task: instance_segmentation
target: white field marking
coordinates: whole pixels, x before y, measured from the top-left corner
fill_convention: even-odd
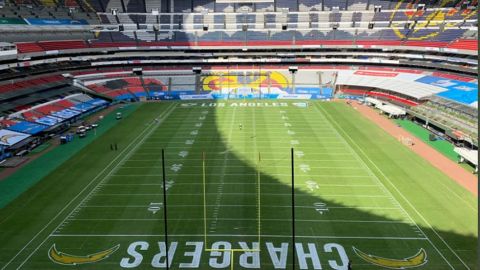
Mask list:
[[[352,166],[310,166],[311,169],[328,169],[349,170],[363,170],[363,168],[356,167]],[[128,169],[152,169],[156,168],[160,169],[163,167],[159,166],[122,166],[119,168],[124,169]],[[256,169],[250,167],[246,165],[229,165],[229,168],[241,168]],[[278,165],[274,165],[272,166],[267,166],[268,168],[272,167],[277,169],[280,168],[291,168],[291,166]],[[213,168],[222,167],[222,165],[218,165],[214,164],[215,165],[210,165],[206,166],[207,170],[209,168]],[[197,165],[189,165],[188,168],[200,168],[203,166]],[[222,160],[224,159],[219,159]]]
[[[452,194],[456,196],[455,197],[461,201],[464,202],[467,207],[474,211],[478,216],[478,208],[476,208],[470,205],[465,199],[465,198],[458,194],[446,185],[440,181],[440,184],[445,188],[448,190],[448,194]]]
[[[217,225],[216,221],[218,220],[218,214],[220,207],[220,203],[223,196],[223,189],[224,185],[223,185],[225,178],[224,178],[226,174],[225,174],[227,167],[228,159],[225,158],[229,155],[227,150],[224,154],[224,160],[220,170],[222,171],[221,176],[216,195],[216,202],[217,202],[214,207],[214,209],[213,220],[216,222],[210,223],[209,230],[210,232],[216,230]],[[232,136],[233,131],[233,127],[235,122],[236,109],[234,109],[230,120],[230,125],[227,140],[230,140]],[[205,238],[207,237],[205,234]]]
[[[218,147],[211,147],[209,150],[210,153],[217,151],[219,152],[233,150],[231,149],[225,149],[223,145],[219,145]],[[266,153],[285,153],[285,151],[271,151],[271,147],[269,146],[267,147],[258,147],[260,148],[264,148]],[[335,150],[342,149],[346,149],[343,147],[323,147],[322,150],[326,151],[330,150],[334,151]],[[169,146],[166,148],[171,149],[183,149],[186,147],[182,146]],[[275,149],[289,149],[292,147],[288,146],[275,146]],[[148,147],[148,149],[161,149],[166,147]],[[255,152],[250,151],[246,152],[242,151],[241,153],[244,154],[250,153],[250,154]],[[328,153],[326,154],[322,154],[325,155],[339,155],[336,153]],[[229,142],[234,144],[234,141]]]
[[[139,146],[145,137],[142,138],[142,136],[147,136],[153,132],[156,129],[151,127],[158,127],[171,113],[176,108],[176,104],[172,104],[156,118],[161,118],[161,121],[152,123],[147,126],[123,151],[114,159],[80,192],[38,233],[1,269],[3,270],[42,232],[76,199],[102,174],[120,157],[121,157],[120,161],[107,173],[84,198],[59,224],[53,231],[53,232],[57,231],[60,226],[67,220],[69,216],[77,210],[90,196],[94,192],[113,172],[122,162],[128,158],[131,153]],[[19,270],[38,250],[49,238],[48,235],[27,257],[18,267]],[[122,155],[132,145],[134,146],[122,157]]]
[[[337,124],[337,125],[342,131],[357,148],[365,157],[378,171],[387,181],[402,198],[415,212],[431,229],[435,234],[447,247],[454,255],[467,269],[471,269],[469,267],[449,245],[426,219],[414,206],[404,195],[393,183],[377,165],[368,156],[358,144],[344,131],[342,127]],[[374,175],[376,179],[392,197],[398,205],[402,208],[405,213],[412,221],[415,225],[417,230],[427,238],[430,243],[437,251],[452,269],[455,269],[443,255],[440,251],[426,235],[422,229],[414,222],[410,215],[404,209],[390,191],[388,191],[383,183],[379,179],[376,175]],[[364,165],[368,167],[363,160]]]
[[[149,139],[156,140],[160,139],[164,139],[168,138],[172,136],[171,134],[167,134],[169,135],[161,136],[162,137],[153,136],[149,137]],[[322,139],[323,142],[323,139],[339,139],[335,136],[317,136],[314,138],[318,139]],[[185,139],[192,138],[189,136],[177,136],[174,138],[181,139]],[[284,135],[284,132],[276,132],[270,133],[269,131],[269,134],[278,135]],[[305,135],[306,136],[297,136],[299,135],[297,132],[296,136],[301,138],[303,137],[311,139],[313,137],[309,136]],[[152,142],[148,142],[148,141],[145,143],[154,143]],[[311,132],[307,134],[310,134],[311,136]],[[239,140],[234,140],[237,141],[241,141]]]
[[[363,206],[339,206],[335,207],[327,207],[330,209],[356,209],[377,210],[396,210],[401,211],[397,207],[393,207]],[[87,206],[83,206],[83,208],[141,208],[145,208],[145,205],[123,205],[125,206],[119,205],[89,205]],[[221,207],[243,208],[244,207],[257,207],[257,204],[240,204],[230,205],[222,204]],[[183,208],[202,207],[202,205],[194,204],[196,205],[188,204],[183,205],[170,205],[166,207],[171,208]],[[285,208],[289,209],[293,206],[289,205],[262,205],[262,208]],[[295,208],[304,209],[316,209],[316,206],[302,206],[296,205]],[[216,204],[210,204],[206,207],[212,207],[216,206]]]
[[[285,135],[285,127],[277,125],[278,124],[272,124],[271,127],[265,128],[266,129],[271,130],[269,129],[276,130],[283,130],[282,134]],[[219,129],[216,124],[211,126],[214,126],[212,127],[207,127],[206,125],[202,125],[202,127],[206,130],[219,131]],[[186,127],[184,128],[180,127],[178,131],[181,132],[185,131],[186,132],[191,132],[191,127],[190,129]],[[176,131],[175,127],[165,127],[167,128],[162,128],[162,131],[167,131],[171,130],[172,131]],[[330,129],[326,128],[315,128],[315,130],[320,131],[327,131],[325,132],[331,131]],[[311,128],[305,127],[298,127],[298,130],[311,130]],[[168,120],[172,121],[172,118]],[[194,123],[198,123],[196,122],[192,122],[192,124]]]
[[[335,141],[326,141],[322,140],[321,142],[317,141],[308,141],[302,140],[302,144],[315,144],[319,145],[326,144],[330,145],[333,144],[338,144],[343,145],[343,142]],[[184,144],[186,140],[181,140],[177,141],[169,141],[168,143],[162,142],[148,142],[144,143],[144,145],[159,144],[163,145],[164,144]],[[261,143],[286,143],[290,141],[288,140],[259,140],[256,142]],[[197,140],[194,142],[199,143],[207,143],[218,142],[218,140]],[[253,140],[235,140],[232,142],[237,143],[249,143]]]
[[[366,175],[364,176],[358,175],[326,175],[314,174],[311,174],[307,175],[302,175],[305,177],[317,177],[340,178],[366,178],[370,176]],[[114,177],[160,177],[163,175],[159,174],[115,174],[110,176]],[[252,173],[223,173],[225,174],[219,173],[208,173],[209,176],[223,176],[227,175],[234,176],[254,176],[258,174]],[[195,174],[185,173],[179,173],[175,174],[171,173],[169,175],[195,176],[201,176],[197,173]],[[268,174],[271,176],[291,176],[291,174],[271,173]]]
[[[323,220],[317,219],[300,219],[296,218],[295,221],[296,223],[300,222],[323,223],[365,223],[388,224],[403,224],[407,225],[411,223],[407,220],[405,221],[381,220],[346,220],[336,219],[338,220],[328,219]],[[138,222],[145,221],[163,221],[163,218],[131,218],[133,219],[125,218],[77,218],[75,219],[70,219],[70,221],[134,221]],[[257,218],[207,218],[207,220],[226,221],[257,221]],[[262,222],[291,222],[291,218],[280,218],[276,219],[262,218]],[[203,221],[203,218],[167,218],[171,221]]]
[[[448,190],[447,194],[452,194],[458,199],[464,203],[469,209],[473,210],[473,212],[478,213],[478,208],[476,208],[472,206],[466,201],[464,197],[460,195],[456,192],[446,185],[441,181],[437,182],[440,183],[442,186],[443,187]],[[407,149],[406,147],[405,149]]]
[[[296,238],[313,239],[353,239],[376,240],[426,240],[426,238],[410,237],[380,236],[382,237],[354,236],[309,236],[295,235]],[[89,234],[52,234],[51,237],[164,237],[164,234]],[[258,235],[222,234],[213,234],[212,237],[258,237]],[[169,234],[169,236],[174,237],[203,237],[203,235],[195,234]],[[262,237],[269,238],[291,238],[291,235],[261,235]]]
[[[329,161],[348,162],[357,162],[357,160],[353,159],[309,159],[310,162],[318,162]],[[157,161],[159,160],[153,159],[130,159],[126,162],[142,162]],[[262,156],[262,161],[266,161],[279,162],[287,160],[290,157],[285,157],[285,159],[273,159],[263,158]],[[200,161],[203,159],[197,158],[185,158],[184,161]],[[232,159],[227,159],[230,161],[235,161],[243,163],[245,162],[237,158],[234,158]],[[211,158],[210,157],[209,161],[222,161],[225,159]]]
[[[318,184],[319,187],[374,187],[378,187],[377,185],[369,184]],[[109,183],[102,186],[163,186],[159,183],[120,183],[114,184],[116,183]],[[256,182],[250,182],[252,183],[244,182],[209,182],[208,185],[240,185],[244,186],[249,185],[256,185]],[[180,186],[184,185],[186,186],[199,185],[203,185],[203,183],[193,182],[184,182],[180,183],[175,183],[175,186]],[[261,183],[261,185],[275,186],[284,187],[284,183]],[[307,184],[299,183],[295,186],[307,186]]]
[[[443,239],[436,231],[420,213],[416,209],[409,201],[391,181],[380,169],[368,156],[352,138],[344,131],[342,127],[337,124],[334,120],[330,120],[331,118],[321,107],[319,110],[318,106],[315,106],[316,110],[319,111],[322,116],[329,121],[333,121],[329,123],[334,131],[335,130],[340,139],[344,141],[348,145],[349,145],[345,138],[342,136],[334,126],[341,130],[342,132],[349,140],[362,154],[381,174],[403,199],[423,220],[434,232],[447,246],[450,250],[462,263],[467,269],[471,269],[459,257]],[[393,195],[367,165],[364,160],[360,157],[356,151],[350,146],[350,150],[356,158],[358,158],[368,171],[372,176],[375,181],[382,187],[385,193],[389,195],[402,210],[415,226],[416,230],[420,231],[425,237],[432,246],[450,267],[451,269],[455,269],[435,245],[413,219],[407,211],[402,207],[398,201]]]
[[[312,166],[309,168],[314,169],[328,169],[349,170],[362,170],[364,169],[354,166],[356,167],[350,166],[352,167],[346,166]],[[160,169],[163,167],[159,166],[121,166],[120,169]],[[244,168],[253,169],[246,165],[229,165],[229,168]],[[273,168],[291,168],[291,166],[275,165],[270,165],[272,166],[267,166],[268,168],[272,167]],[[208,165],[210,166],[206,166],[206,168],[212,168],[221,167],[221,165]],[[189,164],[188,168],[198,168],[203,166],[196,165],[190,166]],[[224,159],[220,159],[218,160],[222,160]]]
[[[84,189],[80,192],[67,204],[42,228],[24,247],[18,252],[16,254],[11,260],[7,262],[8,263],[1,268],[4,269],[16,259],[20,253],[22,253],[25,248],[31,244],[31,242],[35,240],[54,220],[58,218],[58,216],[62,214],[73,202],[75,200],[89,187],[93,184],[93,182],[97,180],[111,165],[119,159],[122,155],[131,145],[135,143],[136,139],[140,138],[143,134],[145,132],[154,124],[152,123],[147,126],[130,144],[121,151],[119,155],[113,159],[110,163],[91,180]],[[173,105],[170,105],[162,114],[169,110]]]
[[[162,193],[103,193],[99,193],[99,194],[94,195],[98,197],[100,196],[104,197],[109,196],[125,196],[129,197],[142,196],[159,196],[164,194]],[[351,197],[358,198],[388,198],[388,196],[382,195],[369,195],[347,194],[322,194],[321,197],[348,197],[353,198]],[[181,194],[170,194],[167,196],[173,197],[173,196],[177,197],[186,196],[203,196],[203,194],[189,193],[185,193]],[[256,192],[248,193],[225,193],[224,191],[223,195],[227,195],[230,196],[235,195],[244,196],[251,195],[256,196],[257,194]],[[291,193],[262,193],[263,195],[272,196],[291,196]],[[295,197],[311,197],[311,194],[296,194]],[[206,195],[216,195],[219,193],[206,193]]]

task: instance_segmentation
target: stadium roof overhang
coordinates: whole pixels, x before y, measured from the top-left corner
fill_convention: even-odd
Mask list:
[[[362,76],[339,73],[336,83],[336,85],[357,86],[375,88],[389,91],[397,93],[417,99],[423,99],[438,93],[445,91],[445,89],[440,87],[425,84],[412,81],[405,80],[392,78],[388,78],[367,76]]]

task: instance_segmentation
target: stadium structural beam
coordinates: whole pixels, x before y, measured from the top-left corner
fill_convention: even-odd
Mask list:
[[[294,183],[295,173],[294,152],[294,148],[291,148],[291,180],[292,192],[291,196],[292,208],[291,206],[292,212],[292,246],[293,250],[292,255],[292,269],[295,270],[296,249],[295,242],[295,192]]]
[[[289,69],[290,74],[291,72],[292,78],[292,94],[296,94],[296,89],[295,74],[297,73],[298,69],[298,67],[294,66],[290,66]]]
[[[168,230],[167,223],[168,225],[167,218],[167,205],[166,186],[166,182],[165,161],[165,157],[164,150],[163,148],[161,153],[162,157],[162,170],[163,190],[163,197],[164,227],[165,236],[166,256],[166,269],[168,270],[169,268],[168,240]]]
[[[201,67],[192,67],[193,74],[194,72],[195,74],[195,90],[196,94],[199,94],[200,92],[200,81],[201,77],[202,69]]]

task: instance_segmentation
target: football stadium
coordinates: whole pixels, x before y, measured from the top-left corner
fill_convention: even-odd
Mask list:
[[[263,270],[286,269],[364,270],[387,269],[470,270],[479,269],[478,219],[478,0],[0,0],[0,270],[21,269],[47,270],[66,269],[259,269]]]

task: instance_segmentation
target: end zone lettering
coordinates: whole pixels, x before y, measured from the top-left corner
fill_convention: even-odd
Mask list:
[[[237,242],[233,248],[232,243],[224,241],[219,241],[213,243],[209,249],[216,251],[205,251],[204,242],[185,242],[182,247],[184,251],[179,253],[179,242],[170,242],[168,247],[169,267],[175,267],[175,269],[199,269],[201,265],[208,264],[210,269],[219,269],[231,266],[231,255],[229,250],[233,249],[252,250],[261,249],[261,252],[239,251],[235,252],[234,266],[242,267],[248,269],[260,269],[262,265],[266,265],[273,266],[273,269],[287,269],[287,260],[291,260],[292,247],[287,243],[275,244],[271,242],[266,242],[262,248],[258,242],[249,243],[243,242]],[[300,269],[346,269],[349,260],[344,248],[342,245],[335,243],[327,243],[320,247],[314,243],[295,243],[298,265]],[[166,246],[165,242],[158,242],[154,244],[144,241],[138,241],[130,244],[126,250],[126,254],[121,260],[119,265],[123,268],[140,268],[142,265],[149,264],[154,268],[166,268]],[[154,250],[156,252],[150,259],[144,256],[150,250]],[[268,261],[265,261],[267,256],[268,253]],[[262,256],[264,261],[260,261]]]

